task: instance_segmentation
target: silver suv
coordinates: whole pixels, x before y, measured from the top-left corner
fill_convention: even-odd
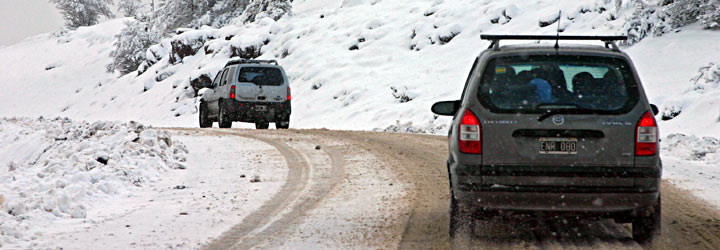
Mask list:
[[[431,109],[435,114],[455,116],[449,134],[449,152],[448,166],[451,194],[451,218],[450,233],[453,238],[461,228],[472,226],[476,219],[509,213],[549,214],[559,216],[584,216],[615,219],[617,223],[632,223],[632,235],[637,242],[650,242],[660,231],[661,206],[660,197],[661,161],[658,150],[658,127],[653,115],[657,113],[657,107],[649,103],[634,67],[628,55],[620,51],[613,42],[627,37],[548,36],[509,36],[483,35],[481,39],[492,40],[492,45],[477,57],[463,91],[461,100],[435,103]],[[571,46],[545,45],[499,46],[500,40],[595,40],[604,42],[605,46],[575,45]]]
[[[227,63],[222,71],[218,73],[213,82],[208,85],[206,89],[200,91],[199,122],[201,128],[211,127],[213,122],[217,121],[220,128],[230,128],[235,121],[255,123],[256,129],[267,129],[270,122],[274,122],[277,129],[285,129],[289,128],[291,109],[291,92],[288,79],[282,67],[274,60],[232,60]]]

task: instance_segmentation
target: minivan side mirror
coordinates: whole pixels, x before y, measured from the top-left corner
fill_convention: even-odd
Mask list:
[[[653,104],[650,104],[651,110],[653,114],[653,115],[657,115],[659,112],[659,110],[657,106]]]
[[[449,116],[454,116],[457,112],[460,106],[460,102],[461,101],[458,100],[454,101],[443,101],[433,104],[432,109],[431,107],[432,112],[438,115]]]

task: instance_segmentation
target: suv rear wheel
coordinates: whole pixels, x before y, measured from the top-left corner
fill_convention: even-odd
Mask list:
[[[639,216],[633,220],[632,225],[632,232],[634,240],[640,243],[649,243],[653,241],[660,233],[661,229],[661,201],[659,197],[655,205],[653,205],[649,214],[650,215],[643,215]]]
[[[277,129],[288,129],[289,127],[290,122],[288,121],[284,121],[280,122],[276,122],[275,124]]]
[[[232,126],[232,121],[228,119],[228,114],[225,113],[227,112],[223,106],[221,102],[219,105],[218,119],[218,123],[220,128],[231,128]]]
[[[256,129],[268,129],[269,127],[269,122],[256,122],[255,125]]]
[[[213,122],[209,119],[208,114],[207,105],[204,101],[200,103],[199,112],[199,124],[200,128],[207,128],[212,127]]]

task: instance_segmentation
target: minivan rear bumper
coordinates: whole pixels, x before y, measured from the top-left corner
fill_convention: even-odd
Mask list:
[[[485,191],[483,192],[463,192],[458,196],[456,193],[456,199],[470,201],[463,203],[487,209],[518,211],[540,211],[563,212],[600,212],[604,213],[613,212],[628,212],[652,206],[657,200],[659,196],[659,192],[638,193],[606,193],[602,192],[596,193],[542,192],[506,192]]]
[[[468,205],[490,209],[528,211],[587,212],[616,212],[631,211],[650,206],[656,202],[659,196],[661,170],[659,166],[628,167],[608,166],[476,166],[456,165],[451,167],[451,178],[455,198]]]

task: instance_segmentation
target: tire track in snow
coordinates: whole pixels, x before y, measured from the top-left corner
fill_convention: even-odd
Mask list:
[[[293,227],[307,213],[317,206],[340,182],[345,175],[345,162],[343,156],[335,149],[324,147],[326,152],[330,157],[332,167],[329,180],[310,184],[312,166],[304,154],[276,138],[270,138],[263,136],[249,134],[244,131],[237,131],[227,132],[223,131],[217,133],[249,138],[262,141],[276,148],[283,156],[288,164],[289,172],[287,181],[275,195],[259,209],[247,216],[245,220],[235,226],[204,248],[209,249],[251,249],[267,239],[278,239],[283,234],[289,233]],[[307,190],[308,194],[302,194]]]

